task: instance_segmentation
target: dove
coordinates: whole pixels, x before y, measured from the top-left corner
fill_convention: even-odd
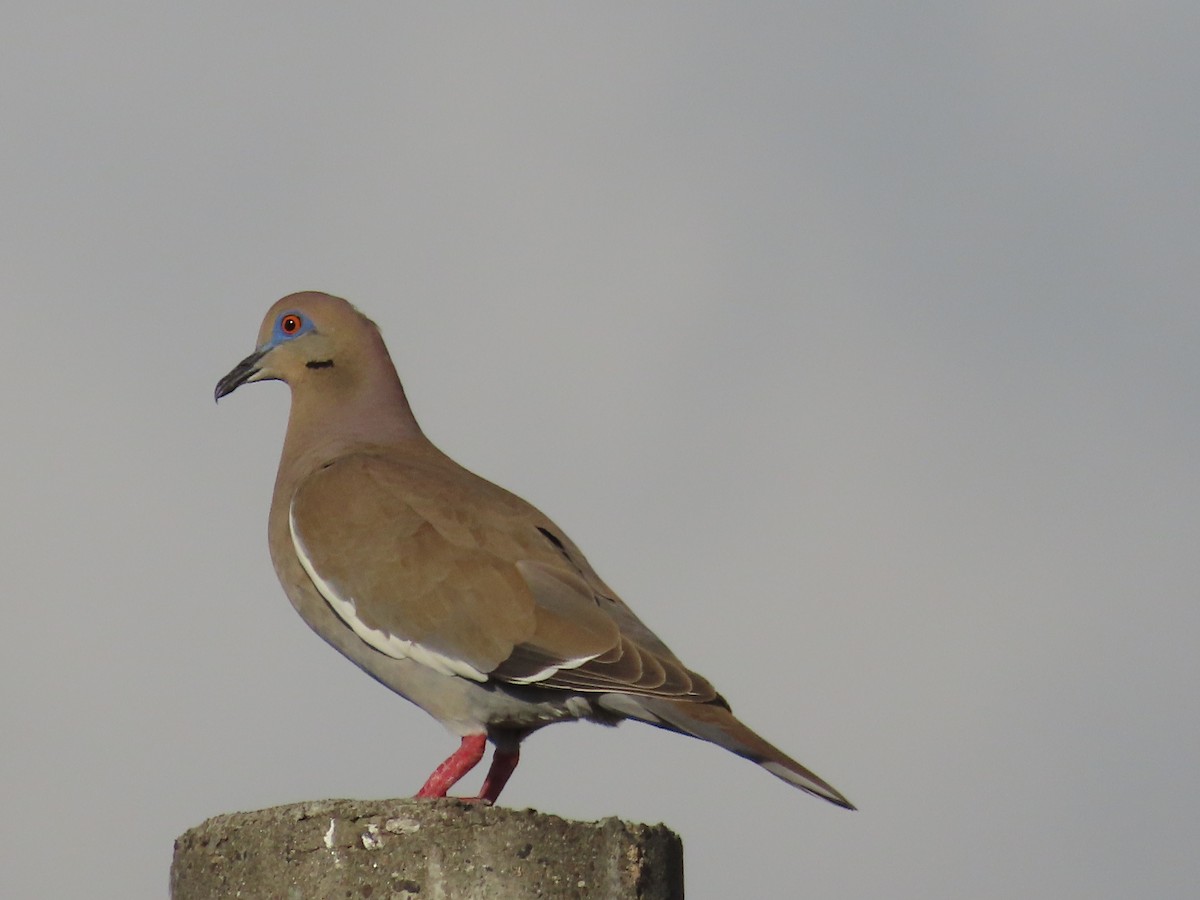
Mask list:
[[[216,400],[249,383],[278,379],[291,387],[290,412],[268,520],[269,550],[278,579],[296,611],[317,634],[370,676],[419,707],[461,740],[459,748],[428,777],[417,797],[441,797],[482,759],[489,741],[495,752],[476,801],[494,804],[518,763],[520,743],[537,729],[558,722],[585,720],[612,725],[628,718],[706,741],[750,760],[788,784],[842,807],[855,808],[839,791],[743,724],[708,680],[685,665],[599,576],[575,543],[537,507],[458,465],[425,436],[415,418],[378,327],[345,299],[308,291],[286,296],[269,308],[253,351],[217,383]],[[787,699],[793,686],[763,681],[761,690]]]

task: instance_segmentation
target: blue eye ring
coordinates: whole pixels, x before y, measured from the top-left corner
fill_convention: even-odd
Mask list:
[[[276,321],[273,336],[273,342],[277,343],[295,338],[314,330],[312,323],[302,314],[296,311],[288,311],[281,314]]]

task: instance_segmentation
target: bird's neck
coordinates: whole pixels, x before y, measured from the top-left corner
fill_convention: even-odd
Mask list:
[[[413,415],[400,381],[390,364],[374,371],[342,372],[335,369],[314,371],[310,376],[311,382],[293,386],[292,403],[279,471],[279,481],[294,484],[297,480],[330,460],[361,448],[428,443]]]

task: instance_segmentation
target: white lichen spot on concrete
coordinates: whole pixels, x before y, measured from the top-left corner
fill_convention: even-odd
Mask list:
[[[331,818],[328,830],[324,834],[324,843],[334,861],[335,868],[341,868],[343,864],[334,847],[334,836],[336,824],[336,820]]]
[[[385,820],[384,829],[389,832],[395,834],[412,834],[418,832],[421,828],[420,823],[413,819],[406,817],[402,818],[392,818]]]
[[[380,834],[379,826],[373,823],[369,823],[366,827],[366,831],[361,836],[361,840],[365,849],[370,850],[375,850],[380,849],[383,845],[383,840]]]

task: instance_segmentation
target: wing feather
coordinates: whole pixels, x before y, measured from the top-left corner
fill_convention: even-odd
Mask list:
[[[307,573],[338,615],[379,652],[406,656],[450,674],[581,692],[620,692],[703,701],[718,697],[708,681],[687,669],[598,577],[577,548],[540,512],[521,499],[455,465],[441,454],[399,458],[394,454],[361,452],[345,456],[311,474],[295,491],[290,512],[293,541]]]

